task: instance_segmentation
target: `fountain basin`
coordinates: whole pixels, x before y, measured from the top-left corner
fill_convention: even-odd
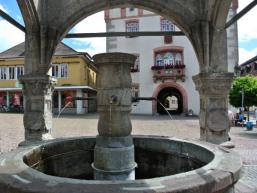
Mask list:
[[[26,147],[21,147],[9,153],[0,156],[0,191],[6,193],[26,193],[30,192],[37,193],[71,193],[69,192],[92,193],[144,192],[155,193],[159,192],[172,193],[211,193],[232,192],[233,186],[238,180],[241,167],[241,160],[238,154],[231,150],[225,149],[219,146],[198,141],[190,141],[164,137],[144,136],[134,136],[135,156],[135,160],[138,165],[136,169],[136,180],[122,181],[101,181],[93,180],[93,170],[91,165],[94,160],[93,151],[95,144],[95,137],[89,137],[62,139],[58,139],[43,143]]]

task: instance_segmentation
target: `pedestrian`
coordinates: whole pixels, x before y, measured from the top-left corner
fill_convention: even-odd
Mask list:
[[[239,123],[243,128],[244,124],[244,117],[243,113],[240,113],[239,116]]]

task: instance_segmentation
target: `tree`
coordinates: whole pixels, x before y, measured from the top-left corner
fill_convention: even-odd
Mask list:
[[[241,107],[242,105],[242,97],[243,99],[243,106],[247,108],[248,122],[249,120],[249,107],[253,106],[257,106],[257,77],[251,76],[246,76],[242,77],[239,77],[235,78],[232,84],[232,87],[230,91],[229,96],[230,104],[236,107]],[[242,96],[243,94],[243,98]]]

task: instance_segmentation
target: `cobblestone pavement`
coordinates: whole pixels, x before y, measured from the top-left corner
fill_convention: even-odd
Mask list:
[[[186,139],[199,139],[200,134],[199,131],[199,122],[197,118],[190,118],[175,116],[172,121],[168,116],[141,116],[131,116],[134,135],[150,135],[173,136]],[[247,131],[243,128],[239,127],[232,127],[230,133],[232,141],[236,146],[234,150],[240,154],[244,165],[242,179],[236,184],[236,193],[257,193],[257,128],[254,128],[253,131]],[[53,122],[53,126],[52,135],[56,138],[83,136],[91,136],[97,134],[97,124],[98,114],[91,114],[84,116],[77,116],[73,115],[69,116],[62,116],[58,119],[54,117]],[[19,143],[24,140],[23,115],[21,114],[8,114],[2,113],[0,116],[0,152],[6,152],[16,148]]]

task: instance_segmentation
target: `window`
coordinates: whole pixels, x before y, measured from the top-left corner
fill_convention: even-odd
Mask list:
[[[165,54],[164,57],[164,65],[173,65],[174,63],[174,61],[173,56],[171,52],[169,52]]]
[[[11,66],[13,67],[9,67],[9,80],[14,80],[15,78],[15,66]]]
[[[139,30],[139,22],[137,21],[127,21],[126,24],[126,32],[138,32]]]
[[[20,76],[24,74],[24,67],[22,66],[12,66],[6,67],[8,66],[3,66],[1,67],[0,68],[0,80],[17,80]]]
[[[173,68],[177,67],[179,68],[183,68],[185,67],[183,63],[183,51],[178,50],[174,49],[167,49],[166,46],[164,50],[164,48],[157,51],[156,49],[155,54],[155,63],[153,68],[156,69],[161,69],[165,66],[166,70],[168,68]],[[158,67],[159,66],[161,67]]]
[[[175,60],[175,64],[178,65],[182,64],[182,58],[181,53],[177,53],[176,56]]]
[[[52,76],[54,77],[58,77],[58,65],[52,65]]]
[[[156,57],[156,65],[158,66],[162,66],[163,64],[163,59],[161,55],[162,54],[157,54]]]
[[[16,68],[17,80],[20,76],[24,75],[24,67],[22,66],[17,66]]]
[[[66,64],[53,64],[52,67],[52,76],[58,78],[67,78],[68,74],[68,65]]]
[[[135,98],[139,97],[139,84],[137,83],[133,83],[132,86],[132,97],[136,97]]]
[[[161,19],[161,31],[175,31],[175,27],[174,24],[170,21],[165,19]]]
[[[66,78],[67,76],[67,64],[61,64],[60,67],[61,72],[60,77],[62,78]]]
[[[130,12],[131,10],[131,12],[135,10],[134,7],[130,7],[129,10]]]
[[[9,67],[0,67],[0,79],[3,80],[7,80],[7,74],[8,70],[7,72],[8,68]]]

